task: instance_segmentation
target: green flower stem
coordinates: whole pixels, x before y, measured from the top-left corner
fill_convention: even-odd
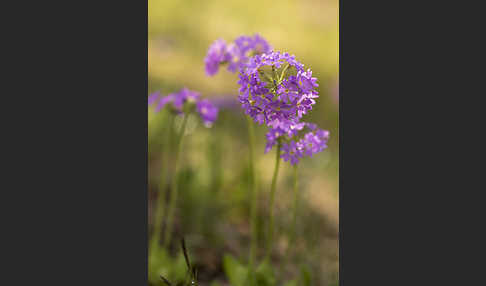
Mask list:
[[[297,186],[298,184],[297,164],[296,163],[293,167],[294,171],[294,175],[293,173],[294,179],[293,192],[294,196],[293,201],[294,202],[293,207],[293,214],[292,229],[290,242],[292,245],[295,241],[296,235],[297,217],[299,198],[299,194]]]
[[[265,260],[269,259],[271,252],[273,248],[273,244],[274,222],[274,216],[276,183],[278,175],[280,162],[280,154],[281,144],[279,140],[277,147],[274,172],[271,185],[270,202],[270,208],[269,213],[270,211],[268,234],[267,240]]]
[[[154,219],[154,226],[151,241],[150,248],[154,249],[158,248],[160,241],[162,224],[164,215],[166,194],[165,196],[165,181],[168,171],[169,161],[167,158],[170,151],[170,140],[171,136],[166,136],[171,134],[172,127],[174,118],[171,114],[167,114],[168,119],[164,127],[164,134],[166,134],[165,141],[163,147],[164,151],[166,151],[162,153],[164,154],[161,174],[160,175],[160,179],[158,191],[158,195],[155,212]]]
[[[288,260],[291,247],[290,246],[294,245],[296,236],[297,216],[298,205],[299,199],[299,194],[297,186],[298,180],[297,172],[297,168],[297,164],[293,166],[293,178],[294,176],[293,193],[294,197],[293,200],[293,204],[292,213],[293,217],[291,230],[289,236],[289,245],[287,249],[287,255],[286,260]]]
[[[250,178],[249,182],[251,198],[250,205],[250,212],[251,234],[251,238],[249,258],[249,271],[250,285],[254,285],[255,271],[255,265],[257,245],[257,208],[258,196],[255,181],[254,158],[254,148],[255,144],[254,127],[252,119],[248,116],[246,116],[247,120],[249,140],[249,166]]]
[[[173,225],[173,218],[176,204],[178,195],[178,172],[179,158],[182,148],[183,139],[186,126],[187,120],[189,116],[188,112],[184,112],[183,118],[182,125],[179,132],[176,145],[177,149],[176,148],[174,167],[174,175],[171,184],[168,212],[167,217],[167,221],[165,235],[163,244],[164,248],[170,244],[171,237]]]

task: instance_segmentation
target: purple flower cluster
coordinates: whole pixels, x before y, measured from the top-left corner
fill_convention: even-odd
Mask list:
[[[265,149],[265,153],[269,152],[272,148],[278,142],[279,138],[291,138],[298,135],[299,131],[303,130],[305,126],[311,124],[309,123],[301,122],[286,120],[278,123],[278,125],[270,128],[266,135],[267,143]]]
[[[289,161],[293,165],[297,164],[300,158],[304,156],[312,157],[313,154],[323,151],[327,146],[327,142],[329,138],[329,131],[318,129],[316,125],[312,123],[298,122],[287,122],[274,128],[270,128],[270,129],[266,136],[267,138],[267,143],[265,153],[267,153],[279,140],[282,145],[282,152],[281,157],[285,161]],[[304,127],[307,132],[299,136],[300,131],[304,131]]]
[[[239,71],[239,79],[238,83],[240,86],[238,99],[246,114],[253,118],[256,123],[269,125],[269,130],[266,135],[267,143],[265,149],[265,153],[269,152],[276,144],[280,144],[282,153],[280,157],[294,165],[304,156],[311,156],[327,148],[329,132],[318,128],[313,123],[300,122],[301,118],[311,110],[318,97],[317,86],[317,79],[313,77],[310,69],[305,70],[304,65],[296,60],[295,56],[277,51],[273,51],[268,42],[257,34],[252,37],[246,36],[240,36],[232,43],[228,44],[222,39],[217,40],[210,46],[205,61],[206,73],[211,76],[217,73],[221,64],[228,64],[228,70],[232,72]]]
[[[239,93],[239,100],[245,112],[260,124],[265,122],[269,126],[275,127],[282,121],[294,121],[299,119],[311,109],[315,101],[318,96],[316,78],[312,76],[312,71],[309,69],[305,72],[303,64],[295,60],[295,56],[276,51],[268,53],[254,56],[245,67],[241,68],[238,82],[240,86]]]
[[[157,104],[154,111],[158,112],[167,104],[171,103],[170,107],[173,112],[179,113],[183,113],[185,110],[184,106],[187,103],[195,105],[196,109],[204,123],[207,127],[211,126],[213,122],[217,119],[219,109],[206,99],[200,99],[200,93],[184,88],[176,93],[171,93],[166,96],[162,96],[160,92],[157,91],[149,95],[148,100],[148,105]]]
[[[228,63],[227,71],[235,72],[246,65],[251,57],[253,55],[270,52],[272,48],[264,38],[257,34],[253,36],[240,36],[232,43],[227,44],[224,40],[220,39],[216,40],[209,48],[205,61],[205,69],[207,75],[212,76],[216,74],[219,70],[219,65]]]

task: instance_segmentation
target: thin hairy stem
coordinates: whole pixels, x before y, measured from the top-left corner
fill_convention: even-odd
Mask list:
[[[247,120],[249,140],[249,184],[251,197],[250,204],[250,212],[251,234],[251,238],[249,258],[249,279],[250,285],[254,285],[255,281],[254,278],[256,257],[257,243],[257,208],[258,196],[255,181],[254,158],[254,148],[255,144],[254,127],[253,122],[251,118],[247,116]]]
[[[187,121],[189,115],[186,111],[183,116],[182,126],[181,127],[178,135],[176,149],[174,167],[174,176],[171,183],[171,186],[167,219],[166,229],[165,234],[163,246],[165,247],[170,245],[171,237],[173,226],[173,218],[176,204],[178,195],[178,175],[179,159],[182,148],[183,139]]]
[[[290,253],[291,248],[295,243],[296,235],[297,219],[297,215],[299,199],[299,194],[297,186],[298,182],[297,169],[297,164],[293,166],[293,195],[292,220],[292,224],[289,236],[289,244],[287,250],[286,258],[286,262],[288,261]]]
[[[267,239],[266,250],[265,260],[269,259],[271,252],[273,248],[273,244],[274,222],[274,218],[275,198],[276,184],[279,170],[280,160],[280,153],[281,145],[280,140],[277,145],[276,155],[275,160],[275,166],[271,186],[270,198],[269,221],[268,235]]]
[[[154,226],[151,241],[150,248],[153,249],[158,248],[160,241],[162,224],[164,215],[166,194],[165,191],[165,181],[168,171],[169,162],[168,158],[168,154],[170,154],[170,141],[173,122],[173,118],[174,118],[171,114],[167,114],[168,119],[164,127],[165,141],[163,147],[163,161],[159,184],[158,189],[158,195],[157,199],[155,212],[154,217]]]

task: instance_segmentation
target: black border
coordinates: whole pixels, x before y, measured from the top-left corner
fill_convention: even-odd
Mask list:
[[[2,134],[4,141],[13,141],[2,160],[12,166],[5,177],[7,185],[2,188],[9,197],[3,198],[2,203],[11,208],[2,216],[11,223],[2,225],[6,249],[1,253],[7,265],[0,280],[9,279],[1,285],[147,285],[147,116],[148,50],[147,1],[119,1],[115,2],[84,1],[73,3],[20,3],[18,9],[3,9],[14,17],[9,23],[11,39],[6,38],[2,41],[11,48],[5,55],[13,61],[9,77],[3,82],[11,86],[7,102],[2,105],[4,111],[12,111],[9,124],[14,132]],[[18,82],[11,76],[18,76]]]

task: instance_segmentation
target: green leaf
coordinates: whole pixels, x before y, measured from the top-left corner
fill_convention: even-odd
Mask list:
[[[173,258],[171,262],[170,276],[171,281],[178,282],[183,281],[187,278],[187,274],[188,272],[184,256],[180,251],[175,259]]]
[[[234,258],[230,255],[225,254],[223,258],[223,269],[227,276],[229,281],[232,286],[244,286],[248,271],[247,268],[240,263]]]
[[[167,277],[170,271],[169,267],[167,267],[169,259],[170,259],[165,249],[156,247],[152,248],[149,256],[148,267],[148,278],[150,282],[156,285],[159,285],[160,279],[160,275]]]
[[[262,286],[272,286],[276,285],[276,280],[274,272],[272,267],[268,262],[264,261],[257,267],[256,271],[256,275],[257,285]]]
[[[148,275],[148,279],[152,284],[157,285],[163,285],[160,276],[161,275],[168,279],[171,283],[176,284],[183,281],[187,278],[187,268],[184,256],[181,252],[175,257],[171,257],[164,248],[153,248],[149,256]]]

